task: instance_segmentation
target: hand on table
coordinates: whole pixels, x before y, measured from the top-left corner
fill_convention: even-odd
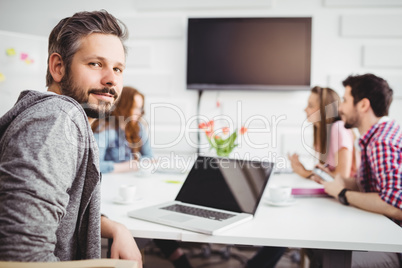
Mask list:
[[[301,176],[306,178],[307,177],[311,174],[311,171],[306,170],[303,165],[299,160],[299,158],[298,154],[294,153],[296,154],[288,154],[288,159],[290,160],[291,166],[294,172]]]
[[[330,170],[328,165],[325,165],[320,163],[316,165],[316,168],[318,168],[324,171],[333,177],[335,177],[336,174]]]
[[[327,194],[333,197],[338,198],[338,194],[342,191],[342,189],[346,188],[345,182],[341,175],[339,174],[337,174],[332,182],[328,182],[321,179],[320,183],[324,186],[324,189]],[[314,177],[313,179],[317,182],[319,182],[314,179],[319,176],[312,176]]]

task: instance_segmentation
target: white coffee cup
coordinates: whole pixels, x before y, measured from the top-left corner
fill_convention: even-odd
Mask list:
[[[136,194],[137,188],[135,185],[129,184],[124,184],[119,186],[119,196],[122,202],[130,202],[134,201]]]
[[[291,194],[292,188],[287,186],[272,186],[268,188],[269,199],[273,202],[277,202],[276,203],[287,201],[291,196]]]

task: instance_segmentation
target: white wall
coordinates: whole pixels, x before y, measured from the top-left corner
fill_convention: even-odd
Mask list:
[[[350,74],[360,74],[371,72],[388,80],[395,93],[395,99],[391,107],[391,117],[402,123],[401,101],[402,91],[402,29],[402,0],[256,0],[156,0],[86,1],[58,2],[49,0],[33,1],[11,0],[2,0],[0,4],[0,30],[31,33],[46,36],[58,20],[80,10],[92,10],[105,8],[127,24],[132,35],[128,43],[130,49],[125,76],[125,84],[137,87],[146,94],[146,106],[147,118],[152,126],[152,136],[156,143],[155,150],[167,152],[174,150],[180,152],[194,152],[185,136],[189,133],[189,138],[196,142],[195,134],[186,130],[185,126],[196,129],[196,122],[188,123],[196,114],[197,92],[186,90],[185,81],[186,39],[186,22],[188,17],[309,16],[313,17],[312,64],[311,85],[330,86],[342,94],[344,90],[340,82]],[[249,135],[244,137],[236,152],[244,156],[248,153],[252,156],[281,158],[285,153],[295,151],[308,155],[301,142],[304,132],[307,143],[311,142],[311,130],[303,126],[305,115],[303,111],[308,96],[307,92],[235,92],[204,92],[201,104],[201,114],[210,118],[218,114],[228,115],[239,125],[251,120]],[[215,103],[218,98],[223,106],[217,109]],[[258,144],[263,148],[256,149],[249,143]],[[158,148],[164,144],[169,144],[168,148]],[[160,107],[164,103],[168,103],[169,107]],[[252,120],[258,114],[259,119]],[[237,106],[241,104],[241,112]]]
[[[0,30],[0,111],[0,115],[1,115],[8,111],[14,104],[22,90],[33,89],[45,91],[45,82],[47,51],[47,38],[33,35],[10,32]]]

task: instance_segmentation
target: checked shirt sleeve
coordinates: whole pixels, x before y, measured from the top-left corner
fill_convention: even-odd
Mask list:
[[[375,175],[377,187],[379,187],[379,193],[381,198],[387,203],[395,207],[402,209],[402,153],[399,144],[396,144],[391,141],[378,141],[375,145],[370,158]]]

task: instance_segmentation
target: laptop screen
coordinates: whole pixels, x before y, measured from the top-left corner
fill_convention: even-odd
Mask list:
[[[264,190],[273,169],[273,163],[256,161],[209,157],[199,156],[193,166],[189,174],[176,198],[177,201],[236,212],[241,212],[253,214],[255,213]]]

